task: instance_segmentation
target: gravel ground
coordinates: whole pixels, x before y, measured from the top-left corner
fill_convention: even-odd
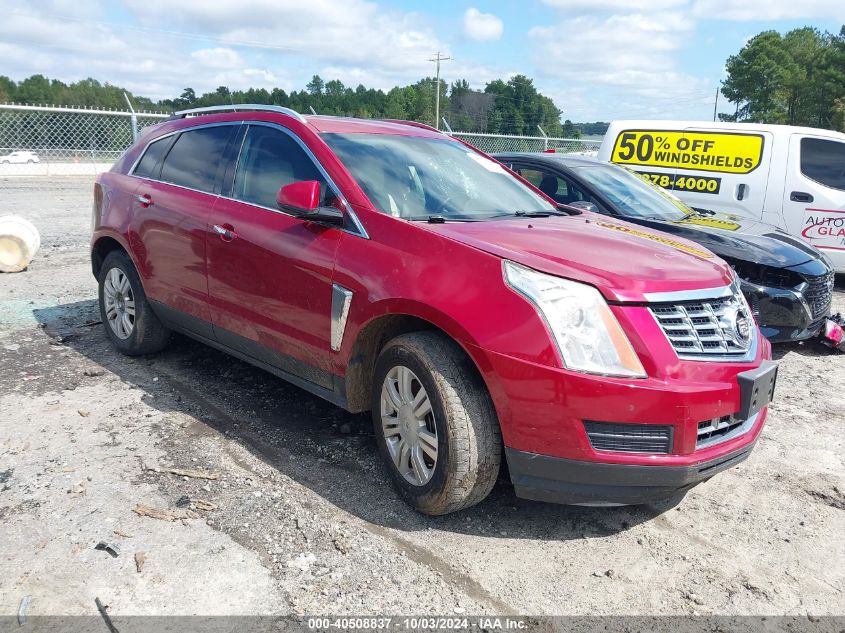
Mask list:
[[[159,356],[129,360],[113,351],[97,323],[96,287],[88,261],[91,179],[0,179],[0,215],[13,212],[29,217],[42,232],[42,249],[27,272],[0,276],[0,560],[0,613],[16,614],[22,597],[32,596],[29,614],[96,614],[95,596],[117,614],[728,614],[845,614],[845,482],[842,439],[845,428],[845,358],[812,343],[777,348],[780,370],[777,400],[758,446],[749,461],[692,490],[679,504],[603,509],[558,506],[517,500],[508,482],[500,482],[488,500],[470,510],[435,519],[415,514],[394,495],[380,464],[368,417],[348,414],[257,369],[182,337]],[[189,469],[217,476],[206,480],[153,471],[161,466]],[[834,308],[845,312],[845,279],[838,279]],[[165,512],[162,519],[137,514],[138,503]],[[94,548],[99,541],[118,544],[118,557]]]

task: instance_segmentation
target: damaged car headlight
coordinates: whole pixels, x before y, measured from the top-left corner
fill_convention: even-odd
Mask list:
[[[509,261],[503,261],[503,272],[506,284],[532,302],[549,328],[564,365],[568,369],[609,376],[645,378],[646,374],[638,357],[621,327],[601,294],[592,286],[545,274]]]

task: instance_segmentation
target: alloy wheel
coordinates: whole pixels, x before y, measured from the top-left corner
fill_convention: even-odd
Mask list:
[[[104,283],[103,294],[106,316],[109,326],[116,336],[121,339],[128,339],[134,330],[135,322],[135,305],[133,292],[128,278],[124,272],[118,268],[111,268],[108,273]]]
[[[388,451],[397,470],[411,485],[422,486],[431,480],[437,463],[438,453],[438,439],[434,416],[430,399],[420,380],[409,368],[400,365],[392,368],[385,377],[381,392],[381,413],[382,430]]]

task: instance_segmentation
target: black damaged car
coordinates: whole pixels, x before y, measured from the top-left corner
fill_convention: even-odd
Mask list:
[[[830,311],[835,273],[829,260],[814,247],[772,226],[741,216],[694,210],[675,197],[624,168],[582,156],[551,153],[500,153],[493,156],[524,177],[557,202],[598,212],[698,242],[731,264],[741,281],[741,286],[764,335],[774,342],[795,341],[816,337]]]

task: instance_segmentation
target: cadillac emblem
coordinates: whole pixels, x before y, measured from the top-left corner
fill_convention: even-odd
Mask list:
[[[741,349],[746,350],[749,348],[752,336],[752,322],[751,318],[745,311],[743,307],[737,306],[732,306],[725,309],[719,320],[722,331],[725,338]]]

